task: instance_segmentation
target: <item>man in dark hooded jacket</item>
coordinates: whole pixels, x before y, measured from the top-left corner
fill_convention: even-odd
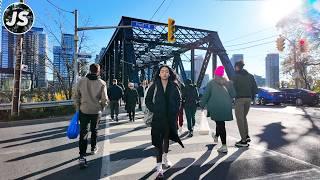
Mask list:
[[[243,68],[244,64],[243,61],[240,61],[235,63],[235,69],[236,73],[233,79],[234,85],[234,87],[236,91],[235,112],[237,123],[241,138],[242,139],[238,142],[236,144],[237,147],[247,147],[249,146],[248,142],[252,141],[251,140],[249,136],[247,119],[246,117],[249,111],[251,103],[251,101],[255,96],[257,94],[258,90],[254,77],[254,76],[249,73],[244,69]]]
[[[184,103],[184,107],[186,115],[188,128],[189,132],[189,137],[192,137],[193,135],[193,128],[195,124],[195,117],[197,106],[197,104],[199,100],[199,94],[197,89],[193,83],[192,85],[192,81],[191,79],[187,79],[186,81],[186,85],[182,92],[182,96]]]

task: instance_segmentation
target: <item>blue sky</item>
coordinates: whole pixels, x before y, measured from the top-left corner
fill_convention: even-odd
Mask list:
[[[168,17],[175,19],[177,25],[195,27],[217,31],[227,51],[230,58],[232,54],[244,54],[244,59],[247,69],[251,72],[265,77],[265,58],[267,53],[273,53],[277,52],[275,43],[276,37],[271,38],[269,37],[279,35],[275,26],[276,22],[284,13],[283,7],[290,6],[287,0],[277,0],[277,2],[282,1],[281,7],[274,7],[278,4],[273,0],[257,1],[243,1],[239,2],[235,1],[203,0],[167,0],[152,20],[166,22]],[[145,19],[150,19],[163,0],[63,0],[49,0],[53,3],[63,9],[71,11],[78,8],[79,14],[79,26],[85,25],[86,20],[89,19],[88,26],[117,25],[120,20],[121,16],[127,16]],[[36,17],[35,26],[41,27],[45,24],[53,29],[60,39],[59,29],[56,22],[62,22],[62,26],[64,33],[73,33],[73,15],[58,10],[45,0],[26,0],[26,2],[33,10]],[[102,47],[106,46],[114,30],[97,30],[95,31],[87,31],[89,50],[93,52],[93,56],[98,53]],[[49,47],[51,50],[53,45],[59,45],[49,33]],[[13,0],[4,0],[2,10],[11,3],[17,2]],[[272,42],[267,44],[246,49],[238,50],[239,49],[267,42]],[[265,38],[267,39],[244,45],[236,45],[257,40]],[[209,65],[207,73],[211,73],[211,65]],[[53,51],[49,51],[50,57]],[[204,52],[198,52],[198,54],[204,54]],[[186,69],[191,67],[187,64]],[[291,3],[296,0],[290,0]]]

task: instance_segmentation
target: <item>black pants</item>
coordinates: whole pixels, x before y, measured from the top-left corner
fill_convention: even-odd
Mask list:
[[[169,129],[167,129],[164,134],[161,135],[161,138],[160,138],[163,145],[161,148],[156,148],[158,152],[157,159],[157,163],[161,163],[162,162],[162,158],[163,152],[166,153],[168,153],[169,147]]]
[[[135,108],[128,108],[129,117],[130,121],[134,121],[135,119]]]
[[[194,125],[195,127],[195,118],[196,110],[196,106],[192,107],[186,107],[184,108],[185,110],[187,121],[188,130],[192,132],[193,130]]]
[[[116,119],[118,117],[119,111],[119,101],[115,101],[114,100],[110,101],[111,118],[113,119],[114,118],[114,114],[116,114]]]
[[[144,97],[138,97],[139,103],[139,110],[142,110],[142,98]]]
[[[223,145],[226,145],[226,135],[225,122],[223,121],[216,121],[216,132],[217,136],[220,136],[221,141]]]
[[[89,129],[88,126],[90,122],[91,138],[91,150],[94,150],[95,146],[96,148],[97,140],[97,132],[99,124],[99,115],[97,114],[85,114],[81,112],[79,113],[80,129],[79,150],[80,152],[79,151],[80,156],[85,156],[86,154],[87,147],[88,131]]]

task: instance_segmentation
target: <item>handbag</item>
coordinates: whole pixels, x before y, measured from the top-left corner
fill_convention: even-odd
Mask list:
[[[150,127],[152,122],[153,116],[153,112],[152,112],[146,107],[145,106],[144,115],[144,121],[146,125],[146,126]],[[155,86],[155,90],[154,90],[152,102],[155,103],[155,97],[157,90],[157,86]],[[146,93],[147,95],[147,92]]]
[[[208,123],[207,116],[203,110],[202,110],[199,115],[200,122],[199,129],[199,134],[202,135],[208,135],[210,131],[209,125]]]
[[[79,120],[79,111],[77,111],[73,116],[67,130],[67,137],[70,139],[76,139],[78,137],[80,130],[79,123],[78,118]]]

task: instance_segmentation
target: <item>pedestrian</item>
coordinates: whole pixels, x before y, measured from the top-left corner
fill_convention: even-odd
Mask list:
[[[142,111],[142,107],[144,96],[144,90],[143,83],[142,81],[139,85],[139,87],[137,89],[139,96],[139,110]]]
[[[152,144],[156,147],[157,153],[156,157],[157,167],[156,165],[157,173],[157,178],[163,178],[163,174],[162,163],[167,168],[171,167],[172,165],[167,156],[169,148],[169,139],[173,141],[177,142],[183,147],[184,147],[178,135],[177,128],[177,122],[176,120],[181,102],[181,98],[178,86],[174,81],[176,80],[176,75],[170,67],[166,65],[162,65],[157,71],[154,78],[154,82],[149,88],[146,97],[145,102],[147,107],[153,114],[151,126],[151,130]]]
[[[136,89],[134,88],[134,84],[132,83],[128,83],[128,87],[129,87],[124,96],[124,97],[126,104],[125,106],[129,114],[129,118],[130,122],[134,122],[135,120],[135,111],[136,105],[138,102],[138,93]]]
[[[117,79],[113,79],[112,83],[114,83],[108,89],[108,97],[110,101],[111,119],[114,120],[114,115],[116,116],[115,118],[116,122],[118,122],[119,108],[119,102],[123,96],[123,91],[120,86],[117,85]]]
[[[188,128],[189,134],[188,136],[191,137],[193,136],[193,129],[195,125],[195,116],[197,108],[197,104],[199,100],[199,94],[197,89],[195,85],[193,84],[191,79],[187,79],[186,81],[186,85],[183,91],[183,95],[182,96],[184,100],[184,107],[186,115]]]
[[[97,130],[99,125],[99,121],[101,114],[108,102],[106,83],[100,77],[100,68],[99,64],[90,64],[90,73],[84,77],[81,78],[75,86],[74,89],[73,97],[76,107],[77,111],[79,111],[80,130],[79,147],[79,152],[80,156],[79,161],[80,168],[84,168],[87,167],[87,162],[85,157],[87,148],[88,126],[90,123],[91,137],[91,154],[95,154],[98,152],[97,141]]]
[[[125,89],[124,86],[121,82],[116,84],[120,87],[121,87],[121,88],[124,93]],[[122,105],[122,99],[120,99],[119,104],[120,102],[120,108]]]
[[[215,121],[217,126],[217,133],[220,137],[222,145],[218,150],[218,152],[224,153],[228,152],[226,141],[226,136],[225,121],[229,121],[233,120],[232,107],[232,99],[235,95],[235,91],[233,87],[232,82],[223,77],[224,73],[224,66],[218,66],[214,73],[215,75],[214,79],[210,81],[207,85],[205,92],[201,99],[200,104],[201,108],[207,107],[207,111],[209,112],[211,119]]]
[[[249,111],[251,103],[251,101],[255,96],[257,94],[258,90],[254,77],[254,76],[249,73],[244,69],[243,70],[244,65],[243,61],[240,61],[235,63],[235,75],[233,79],[234,85],[235,91],[236,89],[235,111],[236,118],[239,131],[241,138],[241,140],[235,143],[237,144],[234,144],[238,147],[248,147],[251,140],[249,134],[248,128],[247,115]]]
[[[177,118],[177,124],[178,134],[180,135],[182,134],[183,118],[184,101],[183,98],[179,109],[179,110]],[[177,81],[176,79],[175,83],[178,84],[179,89],[182,95],[182,93],[184,88],[184,84],[179,80],[179,77],[177,77]],[[176,73],[175,71],[174,73]]]

